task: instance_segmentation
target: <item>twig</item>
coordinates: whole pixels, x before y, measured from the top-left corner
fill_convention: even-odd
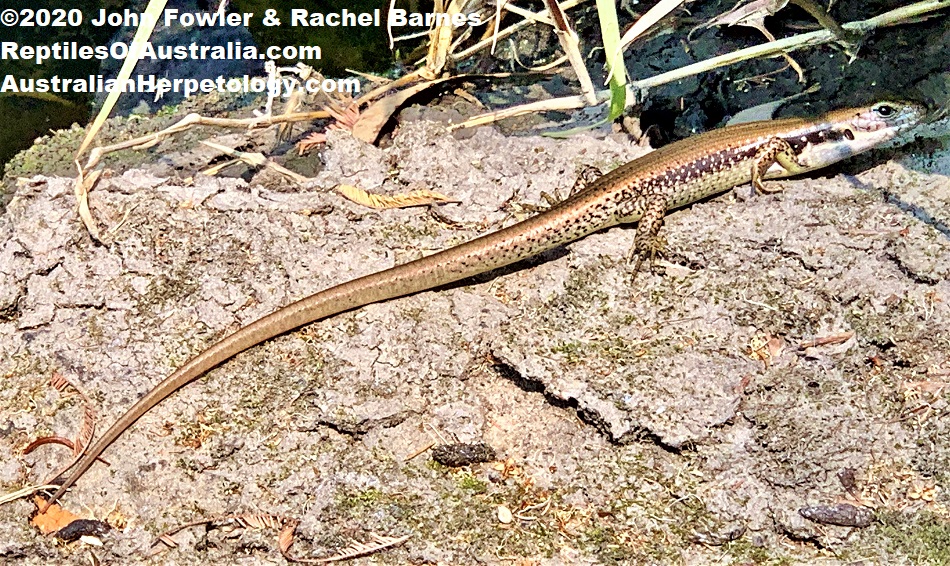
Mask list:
[[[682,67],[672,71],[631,83],[631,88],[644,89],[665,84],[707,71],[739,62],[745,60],[769,56],[785,51],[792,51],[805,47],[823,44],[839,39],[833,32],[823,29],[739,50]],[[950,0],[928,0],[893,10],[867,20],[846,23],[842,26],[845,30],[866,33],[874,29],[900,24],[908,20],[927,13],[950,7]]]
[[[826,30],[819,30],[739,50],[692,64],[645,79],[630,82],[627,87],[636,90],[644,90],[746,60],[774,55],[786,51],[791,51],[805,47],[824,44],[839,39],[833,32]],[[928,13],[950,7],[950,0],[928,0],[893,10],[867,20],[846,23],[842,26],[845,30],[866,33],[874,29],[896,25]],[[565,110],[585,107],[584,98],[579,96],[569,96],[507,108],[502,110],[470,117],[466,122],[452,126],[452,129],[489,123],[500,119],[522,115],[541,110]],[[600,103],[609,100],[610,94],[609,90],[597,91],[597,99]]]
[[[460,52],[450,56],[453,61],[460,61],[493,44],[493,42],[507,37],[533,24],[538,20],[550,19],[546,10],[534,14],[534,19],[527,18],[509,27],[499,31],[491,36]],[[566,10],[581,4],[590,0],[569,0],[560,5],[562,9]],[[510,9],[506,3],[505,9]]]

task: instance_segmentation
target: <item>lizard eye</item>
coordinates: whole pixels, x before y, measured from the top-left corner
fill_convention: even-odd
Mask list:
[[[897,111],[895,107],[889,104],[881,104],[875,108],[875,112],[879,114],[882,118],[887,118],[891,117],[896,114]]]

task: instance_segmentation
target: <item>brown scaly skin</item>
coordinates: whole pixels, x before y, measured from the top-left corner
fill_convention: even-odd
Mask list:
[[[99,455],[146,412],[180,388],[244,350],[303,325],[369,304],[431,289],[503,267],[579,239],[591,233],[623,223],[638,222],[634,253],[642,260],[663,247],[658,234],[667,211],[681,207],[751,181],[759,191],[765,190],[761,179],[787,177],[820,168],[876,146],[919,124],[925,114],[923,107],[906,102],[878,102],[868,106],[835,111],[813,119],[796,118],[740,124],[701,134],[669,145],[615,169],[580,192],[533,218],[441,252],[332,287],[289,305],[238,330],[192,358],[147,393],[123,415],[92,446],[46,505],[52,504],[91,467]]]

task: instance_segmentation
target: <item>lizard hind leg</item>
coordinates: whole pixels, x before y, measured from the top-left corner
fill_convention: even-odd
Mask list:
[[[767,194],[780,192],[784,189],[777,183],[772,187],[766,187],[763,182],[764,176],[772,165],[777,163],[789,174],[796,174],[808,170],[798,160],[798,155],[792,147],[784,138],[773,137],[759,147],[752,161],[752,176],[751,180],[753,188],[756,192]]]
[[[596,181],[598,179],[604,175],[603,171],[592,165],[584,165],[579,170],[574,184],[570,191],[569,196],[573,196],[581,192]]]
[[[575,181],[566,198],[561,195],[559,190],[555,189],[553,195],[545,191],[540,192],[541,198],[545,201],[544,205],[531,207],[540,212],[548,210],[556,206],[584,190],[604,174],[600,169],[590,165],[585,165],[580,169]]]

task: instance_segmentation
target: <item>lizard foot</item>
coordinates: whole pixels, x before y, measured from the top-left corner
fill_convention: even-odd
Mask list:
[[[634,282],[643,265],[644,261],[647,261],[651,272],[653,271],[655,264],[655,260],[659,257],[664,257],[667,244],[666,239],[662,236],[652,236],[644,238],[638,238],[635,244],[632,256],[636,259],[635,266],[631,275],[631,283]]]

